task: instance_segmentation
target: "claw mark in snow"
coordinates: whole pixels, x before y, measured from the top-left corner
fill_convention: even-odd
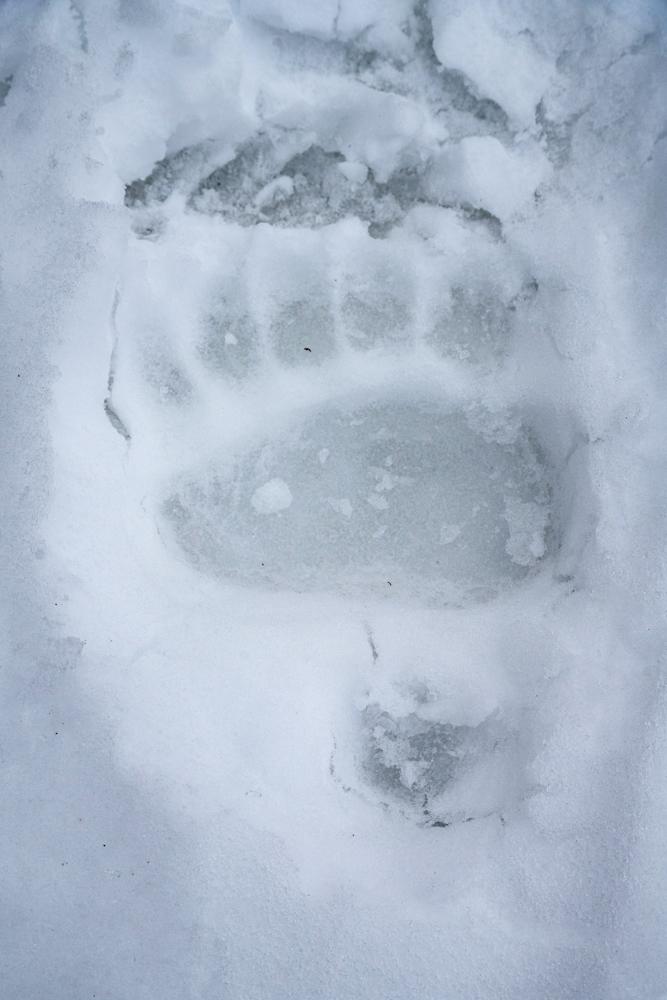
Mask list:
[[[374,665],[378,659],[379,655],[375,644],[371,627],[369,623],[365,623],[364,625],[368,640],[371,649],[373,660]]]

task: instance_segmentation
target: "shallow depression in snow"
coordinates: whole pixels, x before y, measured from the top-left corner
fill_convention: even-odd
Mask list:
[[[212,572],[245,581],[299,589],[319,589],[446,602],[472,595],[487,597],[504,584],[522,578],[544,556],[553,539],[549,532],[549,475],[533,440],[522,428],[494,436],[472,427],[464,414],[434,400],[414,402],[402,397],[326,406],[277,434],[249,444],[244,452],[205,475],[190,476],[164,501],[163,512],[181,545],[196,564]]]

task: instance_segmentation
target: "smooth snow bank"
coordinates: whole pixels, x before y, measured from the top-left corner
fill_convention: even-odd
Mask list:
[[[666,992],[664,842],[664,386],[665,58],[662,9],[646,4],[430,3],[308,3],[267,0],[71,4],[57,0],[28,8],[4,5],[0,166],[6,212],[2,279],[7,328],[4,549],[8,569],[3,761],[8,788],[3,820],[5,917],[2,977],[11,996],[366,1000],[423,997],[656,999]]]

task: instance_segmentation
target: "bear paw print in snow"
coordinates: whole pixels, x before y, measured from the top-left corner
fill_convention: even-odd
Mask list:
[[[144,452],[171,451],[168,476],[157,473],[148,490],[166,535],[199,569],[240,583],[299,590],[326,590],[439,604],[486,598],[534,571],[554,543],[549,510],[552,477],[535,436],[510,407],[484,407],[484,389],[505,366],[515,334],[526,322],[538,287],[501,235],[501,221],[464,203],[443,205],[433,196],[429,165],[402,167],[380,181],[368,166],[300,139],[265,132],[242,144],[226,162],[212,169],[201,150],[184,151],[127,188],[136,236],[113,319],[116,339],[106,410],[113,424]]]

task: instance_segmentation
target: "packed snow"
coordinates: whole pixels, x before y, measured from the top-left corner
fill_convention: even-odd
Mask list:
[[[140,1000],[405,1000],[418,996],[451,1000],[663,1000],[667,995],[667,715],[664,684],[666,491],[667,13],[655,0],[418,0],[4,0],[0,5],[0,183],[3,193],[3,647],[1,992],[9,998]]]

